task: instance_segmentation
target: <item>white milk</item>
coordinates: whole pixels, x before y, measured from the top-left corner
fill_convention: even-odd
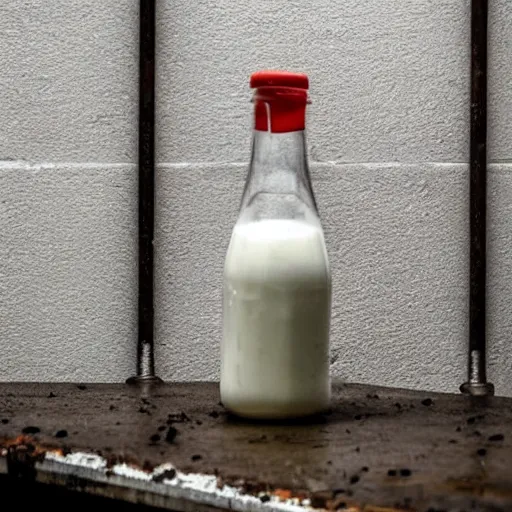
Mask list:
[[[221,352],[221,397],[224,405],[237,414],[248,417],[271,418],[306,415],[325,410],[328,406],[330,398],[329,363],[330,277],[323,235],[321,228],[305,222],[293,220],[263,220],[235,226],[226,258],[224,280],[224,328]]]

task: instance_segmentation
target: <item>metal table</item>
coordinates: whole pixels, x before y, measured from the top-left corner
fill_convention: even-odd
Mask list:
[[[512,399],[495,397],[485,399],[355,385],[335,384],[332,412],[308,420],[271,423],[245,421],[229,416],[219,402],[218,387],[215,383],[174,383],[146,386],[12,383],[0,385],[0,471],[2,492],[39,482],[78,491],[82,497],[94,495],[178,511],[245,510],[276,510],[301,511],[308,509],[384,511],[392,509],[425,511],[512,510]]]

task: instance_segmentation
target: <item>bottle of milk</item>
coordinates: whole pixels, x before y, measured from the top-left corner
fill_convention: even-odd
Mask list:
[[[324,238],[311,185],[306,158],[305,130],[305,112],[308,99],[308,77],[303,74],[273,71],[253,73],[250,83],[254,90],[255,121],[251,161],[241,205],[240,215],[234,228],[225,261],[223,309],[223,336],[221,348],[221,399],[226,408],[240,416],[265,419],[305,416],[323,411],[328,407],[330,399],[329,358],[329,335],[331,300],[331,280]]]

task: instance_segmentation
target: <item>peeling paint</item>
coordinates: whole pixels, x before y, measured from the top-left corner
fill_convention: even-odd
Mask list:
[[[104,458],[94,454],[83,453],[81,452],[71,453],[64,455],[56,451],[48,451],[45,455],[45,459],[59,462],[81,467],[100,471],[105,470],[107,466],[107,462]]]
[[[152,471],[145,471],[132,465],[125,463],[116,464],[109,469],[106,459],[98,455],[81,452],[70,453],[65,455],[56,451],[48,451],[45,455],[46,460],[81,468],[94,470],[105,476],[111,474],[128,479],[141,480],[147,482],[157,482],[161,485],[172,487],[176,489],[190,491],[192,502],[195,497],[198,501],[211,502],[215,503],[218,499],[229,500],[230,506],[233,510],[245,511],[272,510],[278,512],[304,512],[304,509],[310,509],[310,500],[293,497],[283,500],[278,494],[274,495],[261,492],[256,495],[246,493],[242,487],[235,487],[228,485],[219,485],[218,476],[196,473],[184,473],[178,470],[170,462],[158,466]],[[172,469],[174,476],[171,480],[166,478],[160,481],[160,476],[171,471]],[[269,496],[269,501],[262,501],[262,496]]]
[[[124,463],[113,465],[111,470],[113,474],[123,477],[128,478],[147,481],[151,481],[155,472],[151,473],[146,472],[141,469],[135,467],[131,465]]]
[[[42,446],[28,436],[20,436],[13,440],[5,442],[1,454],[6,457],[11,453],[25,453],[28,446],[32,459],[31,465],[43,470],[45,462],[71,467],[78,477],[80,470],[90,471],[89,476],[94,482],[94,473],[101,479],[121,478],[125,487],[134,487],[128,481],[142,482],[145,490],[157,494],[164,489],[174,489],[172,496],[192,502],[206,504],[243,512],[294,512],[334,510],[349,512],[396,512],[396,509],[364,505],[329,499],[323,500],[321,504],[313,506],[312,500],[308,498],[306,493],[294,494],[290,489],[276,489],[265,492],[257,489],[262,486],[253,486],[253,491],[248,491],[243,482],[238,486],[223,484],[220,478],[215,475],[196,473],[186,473],[179,471],[172,463],[164,463],[150,470],[143,470],[135,464],[124,462],[110,465],[108,459],[94,453],[80,452],[64,453],[62,449]],[[112,485],[119,485],[119,481],[112,481]]]

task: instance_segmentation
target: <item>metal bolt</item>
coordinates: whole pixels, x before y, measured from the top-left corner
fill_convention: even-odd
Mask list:
[[[494,388],[493,384],[486,381],[486,374],[485,359],[479,350],[472,350],[469,355],[469,365],[468,370],[469,380],[460,386],[460,391],[465,394],[473,396],[490,396],[494,395]]]

